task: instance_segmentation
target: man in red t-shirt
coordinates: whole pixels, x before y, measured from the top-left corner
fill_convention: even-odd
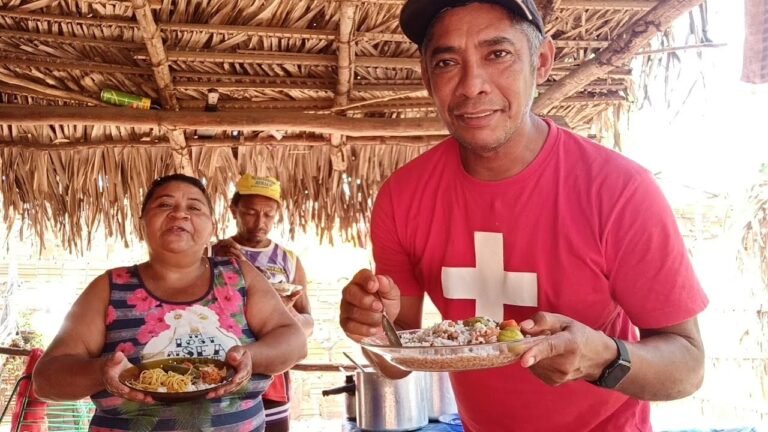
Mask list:
[[[704,354],[696,317],[709,302],[697,281],[671,209],[648,171],[624,157],[530,113],[535,87],[546,80],[554,60],[554,46],[545,33],[533,0],[458,1],[454,0],[408,0],[402,10],[401,25],[406,35],[421,47],[423,81],[452,137],[397,171],[385,182],[377,198],[372,217],[372,237],[377,276],[362,269],[343,290],[340,322],[346,334],[356,340],[380,332],[382,309],[403,329],[420,328],[424,293],[428,294],[445,319],[459,320],[475,316],[519,320],[526,335],[551,335],[529,349],[517,364],[500,368],[452,373],[452,381],[465,430],[472,432],[507,431],[651,431],[648,401],[686,397],[702,385]],[[369,354],[387,376],[402,377],[404,372]]]

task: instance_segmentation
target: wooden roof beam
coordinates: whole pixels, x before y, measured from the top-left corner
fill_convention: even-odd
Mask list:
[[[162,41],[161,34],[153,18],[149,3],[145,0],[132,0],[133,9],[147,49],[149,60],[151,61],[154,76],[160,94],[161,102],[164,108],[174,110],[178,109],[173,87],[173,81],[170,72],[168,58]]]
[[[624,65],[645,45],[658,33],[667,28],[674,20],[702,2],[704,0],[661,0],[656,6],[634,22],[622,32],[618,34],[608,46],[565,76],[561,78],[550,88],[535,100],[532,108],[535,113],[544,114],[563,99],[575,93],[586,84],[603,75],[613,69]]]
[[[152,64],[152,69],[159,92],[163,108],[174,111],[178,110],[178,103],[176,99],[172,78],[169,67],[169,63],[162,40],[160,31],[156,24],[148,0],[132,0],[132,5]],[[172,146],[176,168],[184,174],[192,175],[193,173],[190,150],[187,145],[184,132],[175,128],[162,128]]]
[[[50,96],[48,97],[59,98],[66,100],[70,100],[97,106],[107,106],[107,105],[98,100],[70,91],[51,87],[21,78],[8,73],[3,70],[0,70],[0,82],[23,87]]]
[[[0,29],[0,38],[19,39],[50,42],[60,44],[82,45],[91,46],[103,47],[112,49],[119,48],[130,50],[139,50],[143,45],[138,43],[98,39],[48,34]]]
[[[333,66],[337,65],[337,56],[321,54],[285,53],[266,51],[251,51],[243,50],[237,53],[227,53],[212,51],[167,51],[169,61],[186,62],[214,62],[256,64],[290,64],[311,66],[318,65]],[[356,57],[356,66],[391,68],[405,68],[420,70],[420,60],[416,58],[372,57]],[[148,54],[140,53],[133,56],[137,59],[148,59]]]
[[[63,142],[57,144],[8,141],[0,141],[0,149],[16,149],[28,151],[42,151],[49,152],[96,149],[113,148],[164,148],[173,147],[170,142],[162,140],[136,140],[130,141],[111,140],[107,141]],[[287,136],[281,139],[271,138],[246,139],[236,140],[223,138],[205,139],[189,139],[188,144],[192,149],[201,147],[210,148],[225,147],[223,148],[265,146],[271,147],[278,146],[297,146],[318,147],[331,145],[328,139],[320,137]],[[346,144],[358,146],[405,146],[410,147],[431,146],[437,144],[446,138],[446,136],[436,135],[435,136],[413,137],[349,137]]]
[[[203,91],[212,88],[223,92],[232,91],[265,91],[272,90],[295,91],[333,91],[333,85],[324,80],[305,82],[283,83],[277,79],[268,81],[254,82],[222,82],[174,81],[176,89],[195,90]],[[427,91],[423,84],[387,84],[365,83],[356,80],[346,97],[354,93],[378,92],[387,93],[410,93]],[[628,84],[622,82],[610,83],[600,81],[591,83],[582,89],[594,91],[619,90],[626,89]],[[552,82],[538,86],[540,92],[552,87]],[[346,101],[338,106],[347,105]]]
[[[337,50],[338,55],[337,66],[337,78],[335,102],[336,106],[343,106],[348,104],[349,96],[354,80],[354,70],[355,56],[353,39],[354,31],[354,25],[357,8],[357,3],[350,1],[343,1],[340,8]]]
[[[559,7],[565,9],[595,8],[614,9],[650,9],[656,2],[652,0],[648,1],[642,0],[560,0]],[[360,0],[365,3],[384,4],[401,5],[405,3],[405,0]]]
[[[402,119],[356,118],[346,118],[332,115],[312,114],[293,111],[256,110],[219,112],[140,110],[126,108],[25,106],[18,105],[6,106],[0,105],[0,124],[15,125],[102,125],[179,130],[203,128],[217,130],[276,130],[294,132],[336,133],[351,136],[373,136],[377,135],[396,136],[443,135],[447,133],[442,123],[436,118]]]
[[[218,105],[221,111],[254,110],[282,110],[294,112],[326,112],[333,109],[334,101],[330,99],[323,100],[258,101],[242,100],[220,100]],[[377,102],[369,104],[352,106],[344,109],[348,113],[415,111],[433,110],[434,106],[431,98],[412,98]],[[626,101],[626,97],[613,93],[593,96],[584,94],[567,98],[561,101],[561,105],[592,103],[608,103]],[[185,109],[202,109],[205,101],[197,100],[180,100],[180,106]],[[367,102],[365,101],[352,101],[356,102]]]
[[[0,64],[7,66],[14,66],[48,68],[59,70],[75,70],[85,72],[112,73],[130,75],[140,75],[145,76],[152,75],[151,71],[144,68],[78,60],[63,59],[57,58],[5,52],[0,51]]]
[[[347,106],[349,100],[349,96],[354,83],[354,72],[355,52],[353,38],[355,31],[355,21],[357,10],[357,3],[352,1],[343,1],[340,6],[338,31],[337,40],[337,79],[334,102],[334,108]],[[331,134],[331,144],[337,147],[344,143],[345,136],[339,134]],[[342,169],[347,167],[337,167],[336,161],[344,161],[343,153],[340,158],[334,155],[334,168]],[[339,154],[344,150],[338,150]]]
[[[162,23],[157,26],[165,33],[173,31],[180,32],[189,32],[231,35],[235,34],[256,37],[270,37],[304,39],[335,41],[338,36],[337,32],[327,30],[248,26],[183,23]],[[18,12],[14,10],[0,10],[0,17],[6,17],[20,19],[97,27],[112,26],[138,30],[139,26],[135,22],[110,19],[100,19],[22,12]],[[401,33],[386,33],[360,32],[355,34],[355,41],[367,41],[398,42],[409,43],[408,39]],[[576,40],[554,40],[556,48],[598,48],[606,46],[608,41]],[[74,37],[67,37],[61,40],[70,43],[90,44],[94,45],[106,43],[104,41]],[[39,35],[43,37],[52,36],[28,32],[17,32],[29,37]],[[648,9],[655,3],[642,1],[647,6],[637,9]],[[584,3],[591,3],[595,0],[585,0]]]
[[[648,10],[655,6],[658,1],[652,0],[561,0],[559,7],[563,9],[582,9],[586,8],[603,9],[638,10]]]

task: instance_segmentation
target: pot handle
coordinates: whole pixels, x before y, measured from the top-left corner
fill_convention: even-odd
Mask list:
[[[347,384],[337,387],[329,389],[322,390],[321,394],[325,397],[325,396],[336,395],[346,393],[352,393],[356,391],[356,386],[353,382],[352,384]]]

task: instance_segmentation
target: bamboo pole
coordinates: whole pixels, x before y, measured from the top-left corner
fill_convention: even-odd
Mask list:
[[[126,127],[185,129],[242,130],[277,130],[295,132],[337,133],[352,136],[370,136],[375,135],[396,136],[443,135],[447,132],[438,118],[399,119],[361,118],[344,118],[333,115],[310,114],[298,112],[255,111],[206,112],[138,110],[125,108],[25,106],[20,105],[8,106],[0,106],[0,124],[17,125],[108,125]]]
[[[615,68],[625,65],[640,48],[649,42],[653,36],[667,28],[675,19],[702,2],[704,0],[662,0],[656,6],[615,37],[611,43],[594,57],[588,60],[567,75],[561,78],[549,89],[535,100],[532,108],[535,113],[545,114],[563,99],[578,91],[582,87],[596,78]]]

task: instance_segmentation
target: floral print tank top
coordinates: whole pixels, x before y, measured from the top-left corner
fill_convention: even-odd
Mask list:
[[[247,292],[243,275],[237,262],[232,258],[208,258],[212,283],[206,293],[197,300],[183,303],[164,301],[153,295],[144,284],[136,266],[109,270],[110,298],[106,319],[106,336],[102,356],[121,351],[133,365],[152,359],[171,357],[207,357],[223,360],[229,348],[257,340],[246,323],[244,309]],[[177,404],[140,405],[102,391],[91,396],[96,409],[90,425],[90,431],[168,431],[211,430],[228,432],[264,431],[264,414],[261,396],[271,380],[269,376],[255,374],[243,390],[234,395],[212,400],[201,400]]]

